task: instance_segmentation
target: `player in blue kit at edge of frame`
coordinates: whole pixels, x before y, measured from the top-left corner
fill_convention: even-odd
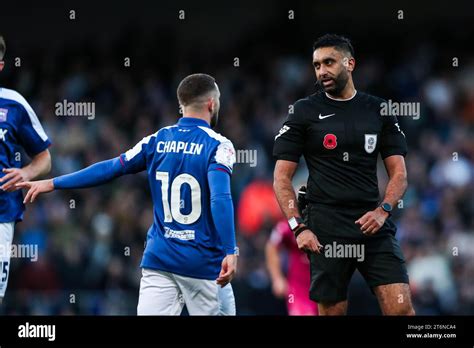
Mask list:
[[[51,168],[51,158],[48,148],[51,143],[34,111],[24,97],[14,90],[0,87],[0,305],[3,301],[8,282],[15,224],[23,220],[24,206],[22,193],[15,184],[31,180],[48,173]],[[0,35],[0,71],[4,69],[5,63],[3,59],[6,51],[5,39]],[[21,153],[22,148],[32,160],[29,164],[22,168]]]
[[[122,175],[136,173],[146,170],[154,205],[154,221],[147,234],[146,246],[141,264],[142,274],[137,311],[138,315],[180,315],[185,304],[190,315],[235,315],[235,300],[230,282],[236,271],[238,250],[236,246],[234,222],[234,211],[230,188],[230,179],[236,158],[234,147],[228,139],[212,130],[217,123],[220,104],[220,92],[214,78],[205,74],[192,74],[183,79],[177,89],[178,100],[183,110],[183,117],[174,125],[162,128],[155,133],[144,138],[131,149],[115,158],[98,163],[76,172],[46,180],[20,183],[16,186],[28,189],[24,202],[31,204],[39,194],[59,189],[70,189],[97,186]]]

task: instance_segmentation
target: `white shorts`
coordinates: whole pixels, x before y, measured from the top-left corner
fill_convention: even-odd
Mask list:
[[[10,253],[13,240],[15,222],[10,222],[8,223],[0,223],[0,298],[3,298],[5,294],[8,282],[9,273],[10,265]]]
[[[236,315],[234,294],[230,283],[223,288],[213,280],[199,279],[177,275],[172,273],[144,268],[142,274],[137,312],[138,315],[180,315],[185,304],[190,315]]]

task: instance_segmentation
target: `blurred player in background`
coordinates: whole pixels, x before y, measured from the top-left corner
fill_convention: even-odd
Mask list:
[[[16,91],[0,87],[0,212],[0,305],[6,292],[9,275],[11,250],[13,239],[15,223],[23,219],[24,206],[22,194],[15,184],[31,180],[48,173],[51,168],[51,158],[48,148],[51,144],[34,111],[25,99]],[[6,49],[4,38],[0,35],[0,71],[2,71],[5,64],[3,60]],[[22,163],[20,153],[21,148],[30,156],[32,162],[21,168]]]
[[[308,294],[310,286],[310,267],[309,260],[306,254],[299,249],[293,234],[286,220],[279,222],[274,228],[266,245],[266,261],[272,282],[272,289],[275,296],[279,298],[285,298],[289,315],[318,315],[317,303],[309,299]],[[288,252],[287,275],[283,273],[280,253],[282,249]]]
[[[162,129],[144,138],[130,150],[113,159],[97,163],[78,172],[43,181],[22,183],[17,186],[29,189],[24,201],[33,202],[38,194],[60,189],[86,188],[102,184],[122,175],[147,171],[154,207],[154,221],[148,232],[145,250],[141,265],[142,275],[137,311],[139,315],[180,315],[185,304],[190,315],[235,315],[235,301],[230,283],[236,271],[238,250],[235,238],[233,205],[230,189],[230,179],[236,158],[234,147],[230,141],[211,129],[217,123],[220,104],[220,92],[214,78],[205,74],[194,74],[183,79],[177,88],[177,96],[184,115],[176,124]]]

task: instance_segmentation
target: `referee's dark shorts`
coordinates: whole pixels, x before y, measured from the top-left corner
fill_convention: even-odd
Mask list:
[[[320,204],[310,203],[304,217],[306,225],[315,233],[319,241],[323,246],[320,254],[314,253],[309,253],[311,275],[310,298],[316,302],[327,303],[341,302],[347,299],[348,285],[356,268],[365,279],[371,289],[377,286],[395,283],[409,283],[405,261],[398,242],[394,236],[396,228],[390,217],[376,234],[369,236],[364,235],[355,221],[367,212],[376,208],[345,208]],[[363,250],[363,255],[338,254],[335,245],[341,250],[347,245],[349,250]]]

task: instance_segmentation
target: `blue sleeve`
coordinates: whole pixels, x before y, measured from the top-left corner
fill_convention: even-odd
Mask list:
[[[230,174],[226,171],[217,169],[208,171],[208,181],[210,190],[211,206],[211,212],[215,227],[221,239],[226,254],[235,254],[236,250],[236,245],[234,219],[234,211],[231,193],[230,190]]]
[[[96,163],[86,168],[73,173],[57,177],[53,179],[53,184],[55,189],[70,189],[91,187],[103,184],[115,178],[128,173],[120,157]]]
[[[54,178],[53,182],[55,189],[67,189],[91,187],[103,184],[117,177],[127,174],[137,173],[146,169],[146,148],[150,141],[157,133],[144,138],[131,149],[118,157],[97,163],[79,171],[69,174]]]
[[[146,155],[148,147],[152,145],[149,144],[155,144],[152,139],[156,139],[158,132],[153,134],[145,137],[132,148],[121,155],[120,157],[122,165],[126,168],[127,173],[136,173],[144,170],[147,168],[147,164]]]
[[[20,123],[18,127],[18,135],[20,143],[29,156],[34,156],[48,148],[51,144],[51,143],[46,134],[34,111],[24,99],[21,108],[21,115],[19,119]]]
[[[220,137],[218,145],[211,156],[209,165],[207,170],[213,170],[220,169],[224,170],[232,175],[233,167],[236,161],[236,155],[234,147],[231,141],[224,137]]]

